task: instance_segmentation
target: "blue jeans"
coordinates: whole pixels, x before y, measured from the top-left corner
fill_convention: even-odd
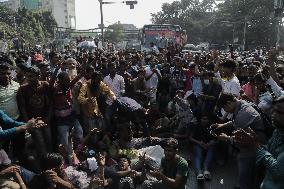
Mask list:
[[[213,158],[213,155],[214,147],[210,147],[206,150],[201,147],[202,146],[196,145],[194,147],[194,156],[195,162],[194,160],[195,166],[196,170],[197,168],[198,173],[202,173],[203,170],[208,170],[208,169]],[[203,153],[205,153],[204,163],[203,161]],[[202,161],[203,163],[203,168],[202,165]]]
[[[117,102],[115,102],[111,105],[107,105],[105,111],[105,122],[107,130],[113,132],[114,130],[113,126],[111,122],[112,122],[113,115],[114,115],[117,108]]]
[[[20,167],[20,174],[22,178],[25,183],[26,184],[28,185],[36,174],[22,167]]]
[[[69,155],[73,154],[72,153],[72,144],[70,140],[70,132],[73,128],[74,130],[74,144],[75,142],[79,143],[82,141],[83,137],[83,130],[78,120],[76,119],[74,119],[74,120],[66,122],[66,124],[61,123],[60,125],[57,125],[58,136],[58,140],[59,144],[65,145],[64,146]],[[61,125],[62,124],[64,125]]]
[[[243,189],[253,189],[255,185],[256,177],[256,170],[255,172],[256,166],[256,159],[255,157],[251,157],[243,158],[238,157],[237,159],[238,167],[238,183],[240,188]]]

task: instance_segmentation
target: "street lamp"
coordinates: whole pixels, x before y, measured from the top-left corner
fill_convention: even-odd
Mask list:
[[[130,9],[134,9],[134,5],[138,4],[139,3],[135,0],[128,1],[116,2],[105,2],[102,0],[98,0],[100,4],[101,21],[101,24],[99,24],[99,27],[101,30],[102,45],[104,45],[104,26],[103,11],[103,4],[110,4],[125,3],[125,4],[130,6]]]

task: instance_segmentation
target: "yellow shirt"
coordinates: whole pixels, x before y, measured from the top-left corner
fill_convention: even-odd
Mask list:
[[[90,118],[94,118],[101,115],[101,113],[99,109],[96,97],[91,93],[89,88],[90,82],[84,83],[80,90],[79,97],[78,95],[78,100],[82,107],[82,110],[85,115]],[[99,88],[100,86],[99,92],[104,94],[108,97],[113,100],[116,100],[116,96],[115,95],[105,83],[101,82]]]

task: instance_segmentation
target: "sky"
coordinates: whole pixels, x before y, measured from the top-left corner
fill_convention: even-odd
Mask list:
[[[125,4],[120,3],[116,4],[109,4],[103,5],[104,21],[105,26],[115,23],[119,21],[122,23],[133,24],[138,27],[142,27],[143,25],[151,23],[151,13],[155,13],[161,10],[162,3],[170,3],[175,0],[137,0],[138,2],[134,9],[131,9]],[[100,11],[99,4],[98,0],[75,0],[76,4],[76,24],[77,29],[85,29],[98,28],[98,24],[100,24]],[[109,2],[109,1],[114,2],[121,2],[124,0],[103,0]]]

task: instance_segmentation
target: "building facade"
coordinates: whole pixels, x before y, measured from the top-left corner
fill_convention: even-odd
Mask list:
[[[10,0],[6,1],[1,1],[0,4],[1,5],[9,8],[13,10],[13,11],[17,11],[21,6],[22,5],[22,1],[20,0]]]
[[[1,2],[1,5],[3,5],[15,11],[17,11],[19,8],[24,7],[29,10],[46,10],[51,11],[59,27],[75,29],[76,27],[76,19],[75,4],[75,0],[9,0],[7,1]]]

